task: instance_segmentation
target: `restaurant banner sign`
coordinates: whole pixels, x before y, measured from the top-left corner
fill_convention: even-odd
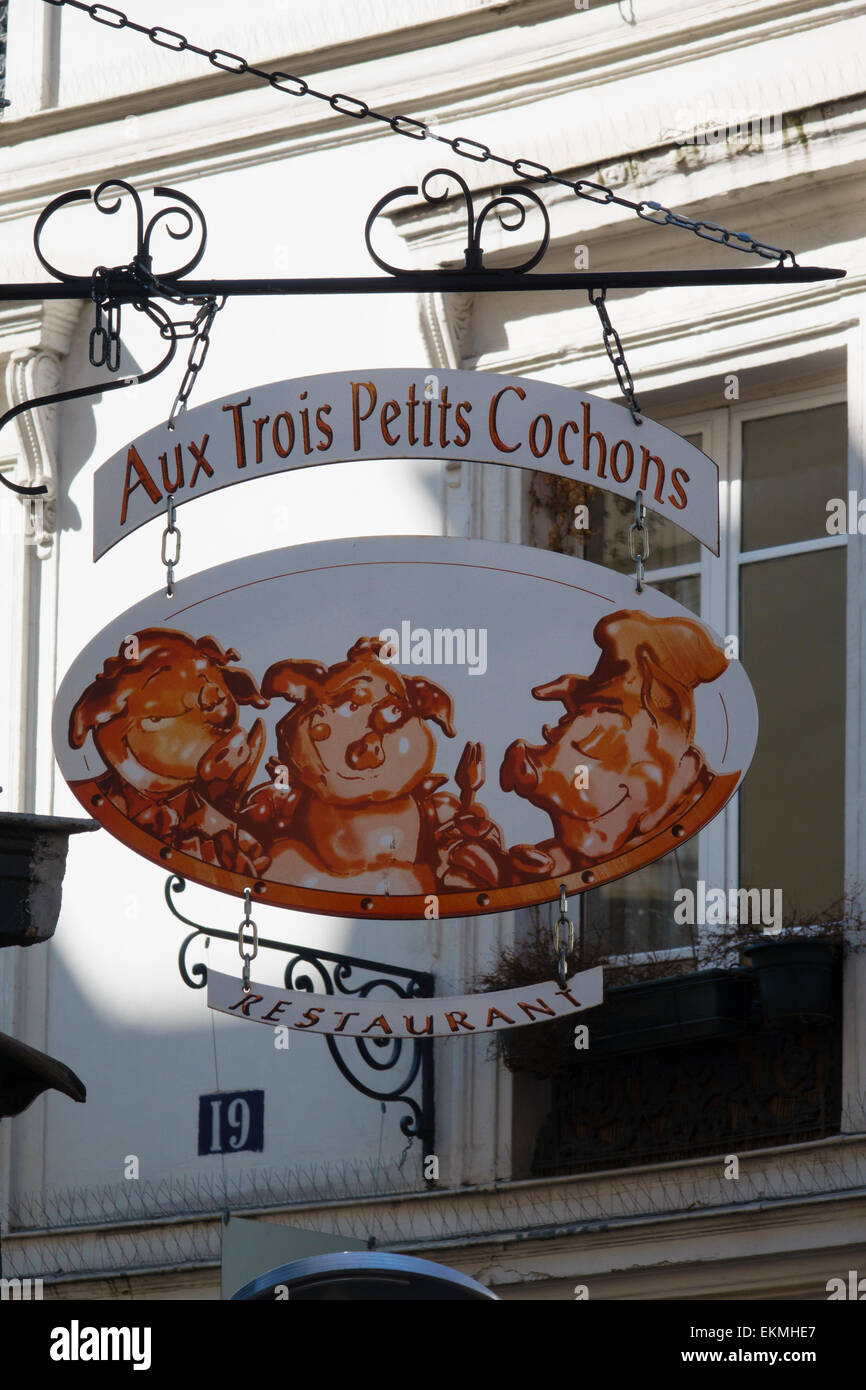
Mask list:
[[[718,467],[710,458],[673,431],[646,418],[638,425],[624,406],[578,390],[513,376],[423,368],[368,370],[317,375],[245,389],[185,412],[174,431],[162,423],[120,449],[96,471],[94,481],[94,560],[147,521],[164,518],[169,496],[177,506],[210,492],[257,477],[345,461],[402,458],[479,461],[510,465],[577,480],[633,500],[639,489],[646,507],[674,522],[718,555],[719,551]]]
[[[667,595],[605,568],[541,550],[494,543],[427,536],[333,540],[261,553],[179,579],[172,604],[158,591],[120,615],[88,643],[62,682],[55,706],[54,741],[60,768],[86,812],[131,849],[183,878],[270,904],[343,917],[409,919],[466,916],[546,902],[608,882],[668,854],[716,815],[735,791],[753,757],[758,715],[749,680],[720,637]]]
[[[375,1040],[392,1037],[444,1037],[501,1030],[551,1020],[598,1006],[603,1000],[603,969],[596,967],[573,976],[561,987],[552,981],[509,990],[454,997],[420,998],[341,998],[253,983],[246,993],[239,978],[208,969],[208,1007],[217,1011],[276,1027]]]

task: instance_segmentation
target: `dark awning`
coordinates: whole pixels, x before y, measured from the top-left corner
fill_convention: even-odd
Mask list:
[[[82,1104],[86,1099],[86,1088],[76,1074],[63,1063],[7,1035],[0,1033],[0,1118],[19,1114],[47,1089],[56,1089]]]

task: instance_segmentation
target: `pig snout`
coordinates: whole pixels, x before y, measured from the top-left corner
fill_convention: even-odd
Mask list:
[[[211,682],[207,682],[201,686],[198,695],[198,703],[199,707],[210,723],[216,725],[227,725],[233,723],[233,712],[227,693],[223,687]]]
[[[355,770],[369,770],[381,766],[384,761],[384,753],[381,742],[377,734],[370,732],[363,738],[353,743],[347,748],[345,757],[348,766]]]
[[[538,769],[534,760],[535,750],[531,748],[522,740],[517,740],[507,747],[500,770],[500,787],[506,792],[515,791],[520,795],[526,795],[537,788],[539,778]]]

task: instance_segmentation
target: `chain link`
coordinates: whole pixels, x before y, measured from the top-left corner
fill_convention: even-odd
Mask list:
[[[167,524],[162,534],[161,551],[161,560],[167,571],[167,578],[166,597],[170,599],[174,597],[174,567],[179,563],[181,551],[181,533],[175,522],[175,504],[173,495],[169,494],[167,501]],[[167,553],[167,548],[169,537],[174,538],[174,553],[170,558]]]
[[[169,416],[167,424],[170,430],[174,430],[178,419],[185,413],[189,397],[206,358],[210,343],[210,332],[216,315],[225,303],[225,297],[209,296],[199,310],[192,323],[193,333],[177,336],[193,336],[193,342],[189,355],[187,367]]]
[[[111,300],[109,285],[110,272],[107,267],[99,266],[94,269],[91,279],[91,298],[94,305],[94,325],[89,336],[89,359],[92,366],[107,366],[109,371],[115,372],[119,369],[121,352],[120,330],[121,326],[121,305]]]
[[[649,532],[645,522],[646,514],[642,491],[638,490],[635,497],[635,518],[628,529],[628,547],[630,556],[635,562],[636,567],[635,576],[637,593],[642,593],[644,586],[644,570],[645,562],[650,553]]]
[[[238,951],[243,961],[242,977],[244,993],[249,993],[251,989],[250,978],[250,963],[258,955],[258,941],[257,926],[251,915],[251,890],[247,887],[244,891],[244,915],[239,925],[238,932]],[[246,951],[245,933],[252,932],[251,951]]]
[[[174,430],[178,419],[184,414],[197,377],[203,366],[210,344],[210,334],[215,317],[226,301],[226,296],[204,295],[189,295],[167,287],[141,260],[135,260],[127,269],[129,275],[148,292],[181,306],[199,306],[193,319],[175,321],[170,325],[157,321],[162,339],[193,339],[186,370],[167,421],[169,430]]]
[[[557,980],[561,989],[565,988],[567,984],[567,966],[568,956],[573,953],[575,942],[574,927],[567,913],[567,904],[566,887],[563,883],[560,887],[560,906],[559,917],[554,928],[554,951],[557,961],[556,968]],[[567,936],[563,933],[567,928]]]
[[[194,53],[221,71],[258,78],[284,94],[299,97],[309,96],[324,102],[337,112],[360,120],[369,119],[386,124],[396,133],[416,140],[433,139],[446,145],[457,155],[480,163],[490,161],[506,168],[517,177],[569,188],[579,197],[601,204],[616,204],[657,225],[676,227],[745,254],[754,254],[783,266],[788,259],[792,267],[798,265],[793,251],[780,249],[744,232],[731,232],[711,222],[694,220],[654,202],[630,200],[599,183],[586,179],[570,180],[554,172],[546,166],[526,158],[511,159],[497,154],[484,144],[463,136],[450,137],[430,128],[427,123],[404,115],[390,115],[377,111],[358,98],[340,93],[330,94],[318,91],[303,79],[281,72],[271,72],[251,64],[241,56],[216,48],[210,49],[196,45],[178,32],[159,26],[149,26],[138,23],[119,10],[103,4],[89,4],[84,0],[43,0],[48,4],[71,7],[84,13],[97,22],[116,29],[127,28],[143,36],[156,45],[173,51]]]
[[[610,319],[605,303],[606,292],[603,288],[595,294],[590,288],[589,300],[596,308],[602,325],[604,346],[614,371],[621,390],[636,425],[642,425],[641,409],[635,393],[633,380],[625,358],[624,350],[621,340]]]

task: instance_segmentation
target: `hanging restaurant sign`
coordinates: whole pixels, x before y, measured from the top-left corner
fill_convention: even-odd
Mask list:
[[[380,537],[315,543],[251,556],[181,579],[171,605],[161,591],[133,606],[93,638],[65,676],[55,706],[54,741],[60,768],[87,812],[131,849],[184,878],[271,904],[332,915],[399,919],[465,916],[547,901],[616,879],[670,852],[714,817],[733,794],[752,758],[758,729],[755,699],[740,662],[726,658],[722,640],[666,595],[599,566],[535,549],[438,537]]]
[[[596,1007],[603,1000],[603,969],[599,966],[574,975],[561,987],[551,981],[504,991],[452,997],[397,999],[335,997],[253,983],[246,993],[239,978],[207,969],[208,1006],[217,1011],[277,1027],[378,1040],[389,1037],[455,1036],[467,1033],[494,1031],[546,1021]]]
[[[512,376],[423,368],[324,374],[252,388],[187,411],[174,431],[162,423],[122,448],[97,470],[94,481],[94,560],[147,521],[164,517],[169,495],[179,505],[211,491],[267,474],[344,461],[407,458],[479,461],[507,464],[579,480],[630,499],[641,489],[646,506],[680,526],[718,555],[719,551],[718,465],[674,432],[646,418],[636,424],[629,410],[611,401],[568,388]]]

